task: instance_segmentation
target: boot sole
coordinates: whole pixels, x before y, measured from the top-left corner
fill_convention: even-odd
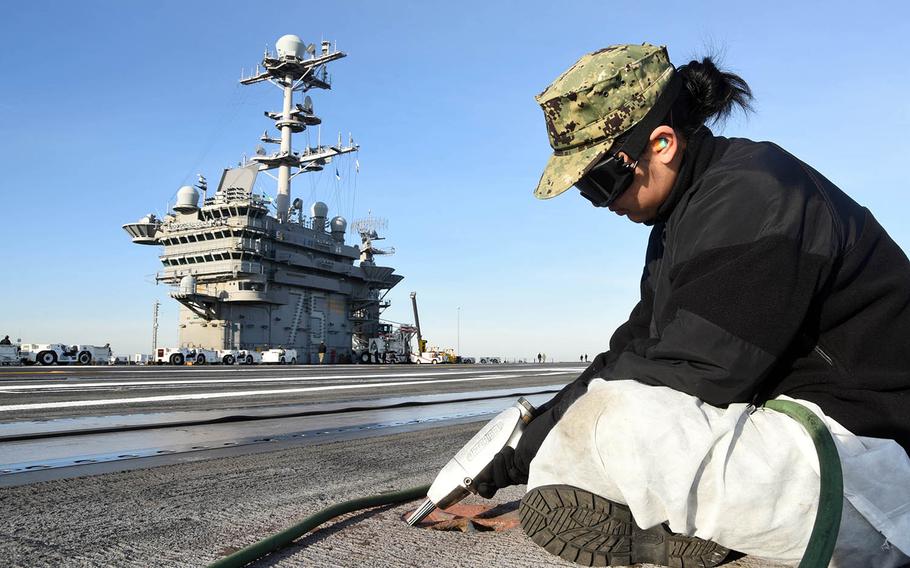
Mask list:
[[[713,542],[672,533],[661,525],[645,530],[636,525],[627,506],[610,501],[587,491],[569,485],[551,485],[532,489],[522,500],[519,511],[521,526],[531,540],[552,554],[584,566],[627,566],[638,563],[649,563],[676,568],[709,568],[721,563],[729,553],[727,549]]]

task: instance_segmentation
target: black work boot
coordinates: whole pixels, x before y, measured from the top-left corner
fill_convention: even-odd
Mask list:
[[[569,485],[550,485],[536,488],[528,492],[522,500],[519,511],[522,528],[533,541],[549,552],[569,561],[588,566],[626,566],[638,563],[649,563],[676,568],[706,568],[715,566],[725,559],[729,551],[716,543],[697,538],[674,534],[662,525],[645,530],[636,525],[628,507],[608,500],[587,491]]]

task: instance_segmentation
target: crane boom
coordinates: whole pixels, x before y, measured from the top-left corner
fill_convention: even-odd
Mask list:
[[[419,321],[418,309],[417,304],[416,296],[416,292],[411,292],[410,296],[412,303],[414,315],[415,322],[415,326],[417,331],[418,343],[418,354],[422,354],[425,350],[425,343],[422,337],[421,329]]]

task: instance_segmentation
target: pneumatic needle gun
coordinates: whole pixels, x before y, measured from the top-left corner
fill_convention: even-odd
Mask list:
[[[493,460],[497,453],[507,446],[515,448],[527,424],[532,420],[535,408],[522,396],[511,406],[500,413],[489,422],[444,466],[431,485],[426,498],[419,508],[407,518],[407,523],[412,526],[424,519],[436,508],[444,509],[460,501],[472,493],[477,493],[475,479]]]

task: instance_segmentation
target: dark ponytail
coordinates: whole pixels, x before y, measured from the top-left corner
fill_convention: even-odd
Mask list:
[[[729,116],[737,105],[744,112],[752,111],[752,91],[746,82],[738,75],[718,69],[711,57],[705,57],[700,61],[694,60],[678,68],[677,72],[683,80],[683,88],[664,123],[678,130],[687,139],[703,125],[709,122],[716,123],[721,122]]]

